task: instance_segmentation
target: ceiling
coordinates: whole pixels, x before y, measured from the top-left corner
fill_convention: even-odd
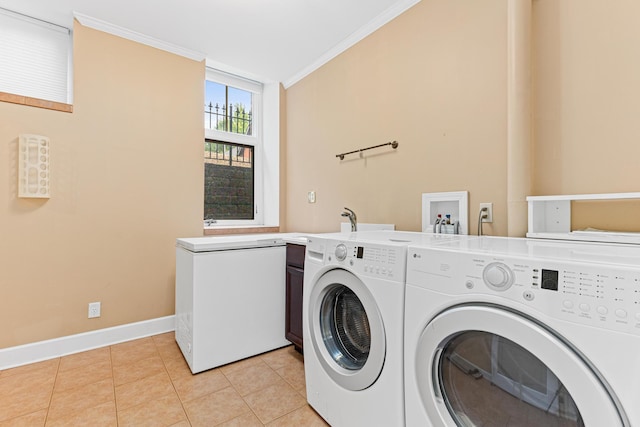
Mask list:
[[[207,64],[221,69],[264,81],[279,81],[288,87],[421,0],[105,0],[0,0],[0,7],[71,28],[74,16],[84,25],[129,38],[198,60],[207,59]]]

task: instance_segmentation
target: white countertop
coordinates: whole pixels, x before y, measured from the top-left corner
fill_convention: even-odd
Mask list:
[[[283,240],[287,243],[297,244],[300,245],[304,245],[306,246],[308,239],[308,237],[309,233],[280,233],[282,236]]]
[[[287,243],[292,243],[302,245],[306,245],[307,241],[306,235],[301,233],[259,233],[255,234],[245,234],[214,236],[207,236],[188,238],[178,238],[175,246],[180,247],[192,252],[207,252],[238,249],[278,246],[283,246]]]

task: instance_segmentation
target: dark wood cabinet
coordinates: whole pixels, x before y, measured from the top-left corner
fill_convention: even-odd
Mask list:
[[[302,315],[303,309],[303,292],[305,245],[287,244],[286,259],[286,328],[285,335],[286,339],[293,343],[295,347],[299,352],[303,353],[303,319]]]

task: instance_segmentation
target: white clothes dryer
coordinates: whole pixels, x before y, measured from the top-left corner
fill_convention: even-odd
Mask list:
[[[407,426],[608,426],[640,426],[640,420],[640,313],[640,248],[629,246],[486,237],[429,247],[410,246],[408,252],[405,315],[405,390]]]
[[[403,337],[406,254],[408,244],[412,242],[445,242],[456,240],[458,236],[388,231],[373,231],[345,234],[335,233],[308,237],[305,265],[303,300],[303,334],[307,401],[331,426],[404,426]]]

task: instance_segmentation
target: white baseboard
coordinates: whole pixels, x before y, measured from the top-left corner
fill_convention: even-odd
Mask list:
[[[175,330],[175,315],[164,317],[107,328],[18,346],[0,349],[0,371],[11,368],[97,348],[168,332]]]

